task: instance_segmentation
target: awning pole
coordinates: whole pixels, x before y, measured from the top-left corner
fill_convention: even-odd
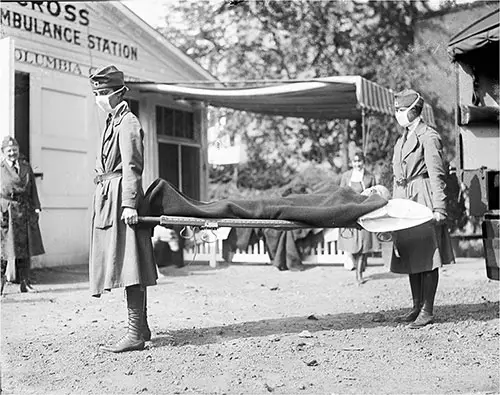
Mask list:
[[[362,142],[363,152],[366,156],[366,140],[365,142],[366,137],[366,133],[365,116],[365,109],[363,106],[361,113],[362,132]]]
[[[371,118],[370,114],[366,114],[366,118],[365,133],[365,141],[363,149],[363,153],[366,155],[368,148],[369,143],[371,136],[371,126],[372,116]]]
[[[347,118],[345,121],[345,133],[343,141],[343,155],[345,160],[344,160],[343,164],[342,171],[347,171],[349,167],[349,160],[350,162],[349,153],[349,137],[350,139],[349,132],[349,121]]]

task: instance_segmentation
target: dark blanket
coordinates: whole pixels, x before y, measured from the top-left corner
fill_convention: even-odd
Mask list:
[[[259,242],[260,239],[264,240],[267,252],[271,263],[280,270],[303,270],[302,257],[310,251],[311,246],[316,246],[323,238],[322,230],[319,228],[304,228],[285,231],[274,229],[248,228],[233,228],[230,232],[227,239],[223,241],[223,257],[226,261],[231,262],[232,254],[236,253],[237,249],[244,251],[249,247]]]
[[[268,253],[271,259],[272,264],[280,270],[303,270],[304,268],[302,261],[303,249],[300,245],[305,243],[309,239],[314,239],[315,234],[313,229],[307,228],[288,231],[282,231],[274,229],[267,229],[263,230],[266,245]]]
[[[387,201],[378,195],[364,196],[357,193],[349,187],[330,187],[312,194],[300,194],[277,198],[253,200],[245,200],[227,199],[205,203],[190,198],[179,191],[172,185],[162,179],[156,179],[146,191],[146,200],[150,208],[149,215],[154,216],[166,215],[205,218],[277,219],[282,220],[299,221],[312,228],[323,228],[356,226],[356,220],[361,216],[385,205]],[[238,234],[233,241],[241,250],[263,235],[273,265],[282,270],[302,270],[302,263],[300,243],[311,233],[311,229],[303,229],[285,231],[274,229],[238,229]],[[232,250],[233,246],[226,245]]]
[[[250,199],[246,200],[228,199],[210,202],[201,202],[186,196],[165,180],[157,178],[146,191],[146,200],[150,207],[149,215],[154,216],[166,215],[205,218],[275,219],[301,222],[313,228],[349,227],[355,225],[357,218],[386,205],[387,201],[378,195],[366,196],[357,193],[349,187],[334,187],[312,194],[299,194],[267,199]]]

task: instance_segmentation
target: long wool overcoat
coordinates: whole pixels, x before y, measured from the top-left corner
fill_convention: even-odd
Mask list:
[[[150,230],[137,226],[132,227],[125,224],[121,218],[123,208],[128,207],[137,209],[139,215],[145,215],[147,211],[142,185],[143,159],[143,139],[144,133],[138,120],[130,111],[126,102],[122,102],[108,118],[104,132],[101,138],[96,165],[96,175],[104,175],[102,181],[97,183],[93,199],[89,259],[89,270],[91,294],[99,297],[104,290],[135,285],[148,286],[156,284],[157,277]]]
[[[397,142],[394,149],[393,164],[394,180],[393,197],[413,200],[441,213],[446,213],[445,177],[446,172],[441,139],[438,133],[433,129],[420,121],[413,133],[409,134],[404,145],[401,137]],[[435,225],[435,223],[427,223],[416,227],[395,232],[393,253],[390,267],[392,272],[410,274],[433,270],[445,264],[455,261],[448,229],[446,225]],[[408,180],[407,185],[399,185],[395,182],[402,179]]]
[[[18,159],[19,165],[19,175],[6,159],[3,159],[0,164],[1,170],[1,202],[1,259],[9,261],[16,259],[27,259],[26,264],[30,265],[28,258],[45,253],[38,221],[39,214],[34,211],[41,208],[34,176],[32,169],[28,162],[22,159]]]

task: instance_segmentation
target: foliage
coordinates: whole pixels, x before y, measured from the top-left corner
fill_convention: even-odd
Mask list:
[[[340,185],[340,175],[335,173],[330,167],[312,164],[307,165],[303,165],[286,184],[283,184],[278,187],[274,186],[273,190],[267,189],[268,190],[251,188],[237,184],[233,181],[224,183],[218,182],[211,182],[209,185],[209,200],[215,200],[229,198],[257,198],[286,196],[290,194],[308,193],[336,185]]]
[[[413,41],[413,23],[430,9],[425,1],[319,1],[312,0],[263,1],[183,1],[172,4],[166,19],[166,28],[161,30],[172,42],[222,81],[233,81],[306,79],[338,75],[359,75],[395,90],[416,86],[423,77],[418,66],[421,60],[411,48]],[[345,134],[346,124],[345,120],[325,121],[260,116],[239,111],[210,109],[228,116],[223,132],[232,139],[239,134],[248,151],[248,162],[238,167],[238,186],[245,187],[266,188],[283,185],[293,177],[300,165],[304,163],[329,164],[334,172],[339,173],[337,157],[341,156],[347,142],[352,139],[358,147],[362,146],[361,129],[359,123],[352,127],[348,141]],[[366,148],[368,160],[390,162],[394,143],[398,135],[397,127],[392,119],[385,117],[369,117],[370,141]],[[232,179],[234,169],[228,167],[210,173],[219,181]],[[454,6],[452,1],[445,6]]]

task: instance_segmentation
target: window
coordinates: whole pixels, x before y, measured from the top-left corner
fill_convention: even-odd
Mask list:
[[[159,142],[158,146],[159,162],[159,176],[173,184],[181,191],[192,198],[196,199],[200,198],[200,145],[196,138],[194,123],[194,117],[192,112],[186,111],[160,106],[156,106],[156,128]]]
[[[191,139],[195,139],[193,123],[193,113],[188,111],[179,110],[161,106],[156,106],[156,122],[158,135],[163,135],[167,136]]]

